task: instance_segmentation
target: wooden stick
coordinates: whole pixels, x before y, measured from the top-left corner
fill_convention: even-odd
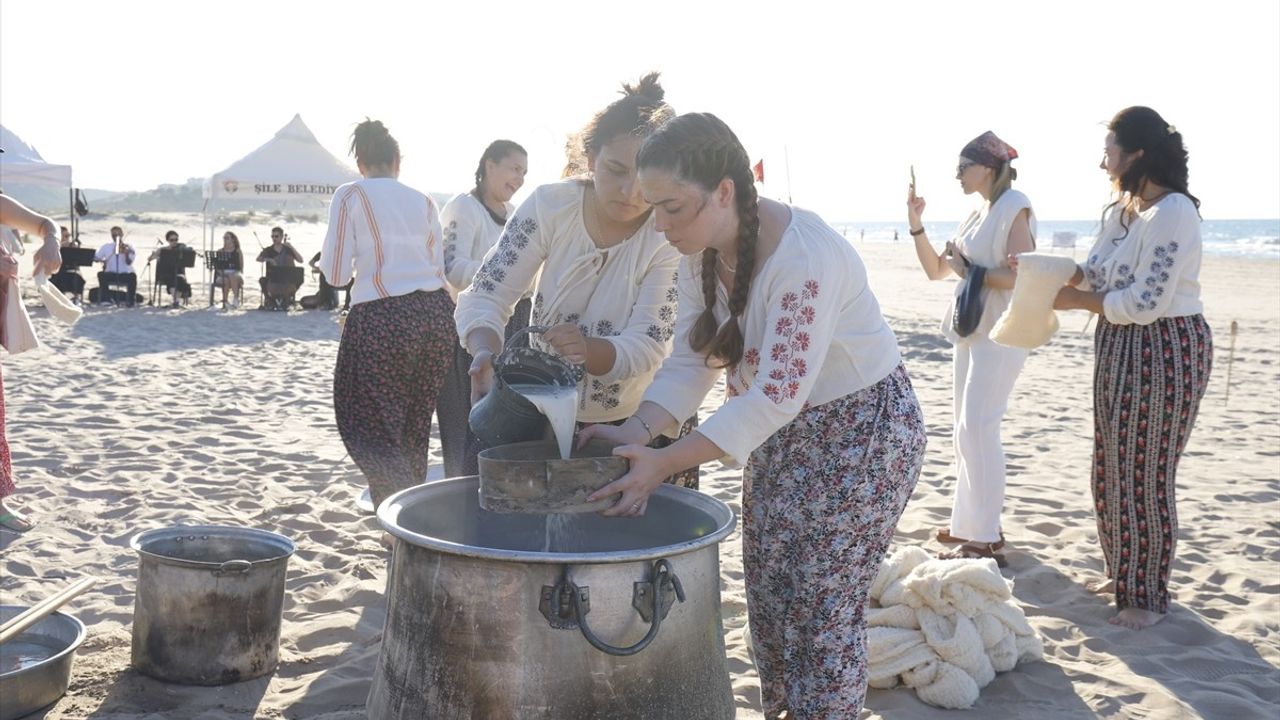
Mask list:
[[[1237,321],[1233,320],[1230,327],[1230,344],[1226,384],[1226,392],[1224,405],[1229,404],[1229,400],[1231,383],[1231,377],[1234,354],[1235,343],[1238,330],[1238,325]]]
[[[26,610],[0,626],[0,644],[9,641],[95,584],[96,578],[86,577],[55,595]]]

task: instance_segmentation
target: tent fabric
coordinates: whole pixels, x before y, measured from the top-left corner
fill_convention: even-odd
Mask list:
[[[23,185],[68,188],[72,187],[72,166],[46,163],[38,152],[31,146],[22,141],[16,134],[0,125],[0,148],[4,148],[4,153],[0,153],[0,186]]]
[[[204,198],[213,200],[256,199],[280,200],[311,197],[326,200],[332,196],[339,185],[359,178],[359,174],[336,158],[319,143],[298,114],[269,141],[229,167],[209,178],[204,187]]]

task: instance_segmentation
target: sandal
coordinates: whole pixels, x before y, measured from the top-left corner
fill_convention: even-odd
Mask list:
[[[993,543],[987,543],[967,542],[954,551],[939,553],[938,559],[994,559],[998,567],[1005,568],[1008,564],[1006,558]]]
[[[0,526],[16,533],[24,533],[34,528],[34,524],[15,511],[8,510],[0,514]]]
[[[963,538],[952,536],[949,532],[949,528],[944,527],[937,530],[935,534],[935,538],[938,542],[946,544],[961,544],[979,542]],[[998,541],[989,544],[993,550],[1001,550],[1005,544],[1005,538],[1001,529]],[[978,543],[981,544],[987,545],[987,543]]]

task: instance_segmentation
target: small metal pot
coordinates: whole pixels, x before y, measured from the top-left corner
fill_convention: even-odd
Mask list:
[[[558,356],[527,347],[515,347],[512,343],[523,334],[545,331],[544,327],[530,326],[513,335],[506,348],[494,361],[494,380],[492,390],[474,404],[469,415],[469,425],[485,448],[544,439],[548,436],[550,429],[548,420],[531,402],[509,387],[514,384],[548,385],[574,387],[577,381],[573,366]]]
[[[293,542],[282,535],[255,529],[215,526],[181,526],[144,531],[133,537],[130,544],[139,554],[139,573],[133,619],[132,664],[139,672],[163,681],[194,685],[219,685],[251,679],[273,672],[277,665],[288,557],[296,550]]]
[[[17,656],[33,650],[48,649],[54,653],[46,659],[9,672],[0,672],[0,720],[13,720],[27,715],[55,702],[66,693],[69,683],[74,654],[85,638],[85,626],[76,617],[56,611],[39,621],[17,637],[0,646],[0,671],[17,662]],[[0,622],[6,622],[28,608],[20,606],[0,605]]]

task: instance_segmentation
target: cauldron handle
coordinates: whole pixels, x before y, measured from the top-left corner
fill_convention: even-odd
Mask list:
[[[653,602],[651,627],[644,637],[634,645],[627,647],[616,647],[601,640],[592,632],[588,626],[577,587],[568,576],[567,567],[564,580],[570,587],[574,613],[584,638],[594,647],[601,651],[614,656],[628,656],[636,654],[649,645],[658,634],[663,616],[663,582],[669,575],[678,600],[684,603],[685,594],[678,578],[674,573],[668,560],[663,558],[656,561],[651,572],[651,583],[654,590],[652,594]]]

